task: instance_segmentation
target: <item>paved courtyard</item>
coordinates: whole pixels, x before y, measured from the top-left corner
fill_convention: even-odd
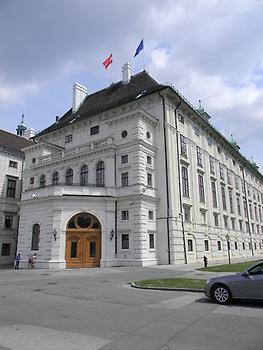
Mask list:
[[[174,267],[155,267],[94,269],[69,270],[58,272],[52,272],[45,270],[0,270],[0,350],[54,350],[67,349],[88,350],[98,349],[109,350],[181,350],[222,349],[263,350],[263,303],[235,303],[229,306],[218,306],[199,293],[142,290],[129,287],[129,282],[144,278],[173,277],[190,273],[190,267],[179,270]],[[197,273],[200,277],[204,277],[202,273]]]

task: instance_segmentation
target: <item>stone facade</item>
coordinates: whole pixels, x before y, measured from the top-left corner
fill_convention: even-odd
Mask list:
[[[241,154],[236,144],[229,141],[213,128],[206,113],[202,110],[196,110],[173,89],[156,83],[150,92],[145,93],[146,89],[128,100],[78,120],[79,115],[67,113],[61,118],[62,126],[56,125],[34,137],[37,143],[24,149],[26,155],[23,176],[24,189],[20,206],[21,218],[20,222],[18,248],[22,256],[22,263],[26,267],[28,254],[38,253],[37,267],[52,268],[66,268],[65,256],[67,228],[69,220],[77,213],[90,213],[97,218],[101,226],[101,266],[123,266],[177,263],[200,261],[205,254],[209,261],[230,257],[262,256],[263,249],[263,197],[262,176],[255,165],[246,160]],[[39,246],[32,250],[32,232],[34,224],[40,224]],[[88,96],[81,107],[89,104]],[[136,76],[130,81],[136,84]],[[125,82],[128,90],[130,82]]]

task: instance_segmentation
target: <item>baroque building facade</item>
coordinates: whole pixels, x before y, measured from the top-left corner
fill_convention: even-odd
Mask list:
[[[14,259],[16,251],[18,228],[19,216],[19,203],[21,196],[21,178],[24,161],[24,154],[21,149],[31,144],[31,142],[23,138],[0,129],[0,247],[1,251],[0,258],[0,265],[8,265],[14,262]],[[18,130],[20,130],[20,126],[18,124]]]
[[[26,266],[28,254],[37,253],[37,267],[52,268],[107,266],[123,266],[185,263],[199,261],[206,255],[209,261],[221,259],[263,255],[263,178],[256,165],[243,157],[236,142],[228,140],[211,125],[209,116],[200,105],[197,110],[171,86],[159,84],[144,71],[132,77],[129,63],[123,66],[121,81],[88,96],[86,88],[78,84],[73,85],[73,107],[49,127],[35,136],[35,143],[25,148],[25,166],[23,174],[24,188],[20,205],[21,218],[19,229],[18,249],[22,257],[22,265]]]

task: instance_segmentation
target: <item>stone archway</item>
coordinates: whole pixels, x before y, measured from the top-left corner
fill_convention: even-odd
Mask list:
[[[100,266],[101,252],[101,226],[97,218],[91,214],[87,213],[79,213],[72,217],[69,221],[67,225],[66,236],[66,250],[65,254],[66,266],[67,268],[98,267]]]

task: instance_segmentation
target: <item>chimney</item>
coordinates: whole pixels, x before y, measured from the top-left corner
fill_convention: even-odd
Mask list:
[[[73,86],[73,97],[72,112],[75,113],[78,109],[84,100],[87,95],[87,88],[78,83],[75,83]]]
[[[126,63],[122,68],[122,82],[126,84],[127,82],[128,84],[131,78],[131,67],[129,63]]]

